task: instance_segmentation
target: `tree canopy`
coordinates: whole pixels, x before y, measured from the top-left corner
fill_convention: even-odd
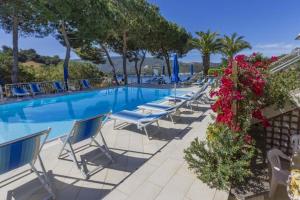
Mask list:
[[[233,33],[233,34],[229,36],[225,35],[224,36],[220,41],[221,41],[222,48],[221,49],[222,54],[228,58],[231,58],[239,52],[245,49],[252,49],[251,44],[244,40],[244,36],[240,36],[236,33]]]
[[[35,1],[27,0],[4,0],[0,2],[0,26],[4,31],[8,33],[12,33],[13,39],[13,52],[12,50],[13,61],[11,67],[11,79],[13,83],[18,82],[18,74],[19,70],[18,61],[18,41],[19,35],[24,36],[34,35],[43,37],[49,33],[48,24],[48,19],[43,16],[39,9],[37,9]]]
[[[66,49],[65,57],[63,60],[65,82],[67,86],[69,76],[68,71],[71,53],[73,51],[84,60],[90,61],[96,64],[101,64],[107,62],[111,65],[111,69],[115,82],[118,83],[116,72],[116,67],[111,55],[119,54],[122,58],[123,72],[123,78],[126,85],[127,81],[127,61],[134,62],[135,71],[139,82],[140,80],[142,66],[147,55],[152,55],[165,61],[167,68],[168,75],[171,76],[171,57],[175,52],[180,57],[185,55],[189,51],[194,48],[198,49],[201,53],[205,70],[207,73],[210,63],[210,54],[220,52],[227,57],[231,57],[241,50],[251,47],[249,43],[235,33],[230,36],[225,36],[220,39],[218,34],[214,32],[196,32],[197,37],[193,39],[191,35],[186,29],[175,23],[169,21],[161,15],[158,7],[145,0],[53,0],[16,0],[8,1],[1,1],[0,13],[0,26],[7,32],[13,34],[12,63],[11,73],[12,82],[18,81],[18,62],[23,61],[29,58],[48,64],[54,64],[60,61],[58,57],[53,58],[47,57],[38,57],[33,49],[26,50],[26,52],[18,49],[18,39],[19,35],[24,36],[33,35],[38,37],[42,37],[51,33]]]
[[[221,48],[221,43],[219,37],[218,39],[219,35],[217,32],[212,32],[209,30],[205,32],[201,31],[202,32],[196,32],[197,37],[192,39],[191,42],[192,46],[200,51],[202,55],[203,64],[204,68],[204,74],[205,76],[208,75],[208,71],[210,66],[210,55],[219,52]]]

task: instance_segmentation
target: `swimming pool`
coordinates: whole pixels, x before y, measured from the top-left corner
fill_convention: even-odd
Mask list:
[[[133,87],[119,87],[115,88],[105,89],[86,92],[76,93],[60,96],[55,96],[46,98],[42,98],[19,102],[0,105],[0,143],[11,140],[36,132],[43,130],[49,127],[53,128],[48,139],[53,139],[69,132],[72,126],[74,120],[88,118],[99,114],[103,114],[110,111],[117,112],[124,109],[131,110],[136,109],[137,106],[148,102],[161,100],[165,97],[173,94],[173,90],[169,89],[164,89]],[[184,93],[178,91],[176,93]]]

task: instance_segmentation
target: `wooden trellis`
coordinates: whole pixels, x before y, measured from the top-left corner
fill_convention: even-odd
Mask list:
[[[300,108],[295,108],[294,110],[281,114],[275,117],[269,119],[270,125],[271,126],[263,129],[264,139],[264,151],[267,151],[273,148],[275,148],[279,149],[283,152],[288,155],[291,155],[292,151],[291,144],[290,146],[290,141],[291,135],[298,134],[300,134]],[[257,127],[253,129],[254,131]]]

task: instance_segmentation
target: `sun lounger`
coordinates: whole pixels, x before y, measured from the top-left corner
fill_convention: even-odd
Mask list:
[[[38,178],[41,183],[40,187],[33,189],[37,190],[43,187],[47,190],[52,198],[55,199],[55,195],[50,180],[47,175],[44,165],[40,156],[41,150],[48,136],[50,129],[36,133],[11,141],[0,144],[0,175],[11,171],[24,166],[29,165],[32,171],[36,174]],[[8,191],[7,199],[15,199],[15,193],[12,191]],[[41,170],[38,171],[35,166],[36,160],[39,160]],[[1,183],[9,184],[11,177],[2,181]]]
[[[92,88],[88,80],[84,79],[80,81],[80,82],[82,89],[91,89]]]
[[[215,83],[216,79],[214,78],[209,78],[208,80],[208,84],[211,86]]]
[[[25,88],[21,87],[13,86],[11,89],[12,95],[16,97],[21,97],[30,96],[30,94]]]
[[[186,105],[192,109],[190,110],[193,110],[192,105],[194,103],[196,103],[198,107],[199,103],[199,100],[202,96],[206,94],[206,90],[210,84],[206,83],[195,93],[191,93],[179,96],[170,96],[166,97],[167,99],[172,101],[177,100],[181,100],[186,101]]]
[[[143,111],[147,110],[153,112],[151,111],[165,112],[169,114],[166,116],[170,117],[171,120],[174,124],[174,120],[172,116],[172,115],[178,111],[181,106],[186,102],[183,100],[181,101],[175,103],[177,104],[172,105],[168,105],[161,103],[147,103],[139,106],[137,107]]]
[[[102,151],[105,156],[112,161],[113,160],[109,152],[109,150],[106,143],[102,133],[101,130],[102,125],[104,116],[103,115],[99,115],[92,118],[87,119],[78,121],[75,121],[72,129],[69,134],[60,138],[60,140],[63,144],[62,148],[58,156],[60,158],[64,151],[66,151],[76,166],[82,173],[85,178],[89,178],[90,175],[101,168],[103,166],[99,166],[91,171],[88,171],[87,166],[84,159],[83,159],[79,162],[77,158],[76,157],[73,145],[85,140],[89,139],[91,140],[90,145],[94,142],[98,148]],[[100,144],[97,140],[96,138],[99,134],[100,139],[101,137],[102,147]],[[82,163],[80,166],[80,162]]]
[[[151,124],[156,123],[159,128],[158,120],[165,116],[169,115],[168,114],[167,112],[163,112],[152,114],[145,114],[134,111],[133,111],[124,110],[110,115],[110,119],[114,120],[114,128],[116,128],[116,121],[119,120],[130,124],[134,124],[138,126],[136,127],[139,129],[144,129],[145,132],[148,138],[150,139],[149,135],[147,131],[147,126]]]
[[[192,85],[197,85],[201,86],[205,83],[205,79],[201,79],[201,80],[196,81],[198,82],[192,83]]]
[[[34,83],[29,83],[30,89],[31,89],[31,93],[34,95],[43,94],[44,93],[41,89],[39,85],[40,84]]]
[[[55,91],[55,92],[60,93],[60,92],[64,92],[65,90],[61,83],[62,82],[56,81],[54,82],[53,83],[53,87]]]

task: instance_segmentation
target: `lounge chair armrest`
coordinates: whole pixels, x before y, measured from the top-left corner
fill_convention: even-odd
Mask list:
[[[291,158],[285,154],[281,152],[279,155],[280,157],[286,160],[291,161]]]

